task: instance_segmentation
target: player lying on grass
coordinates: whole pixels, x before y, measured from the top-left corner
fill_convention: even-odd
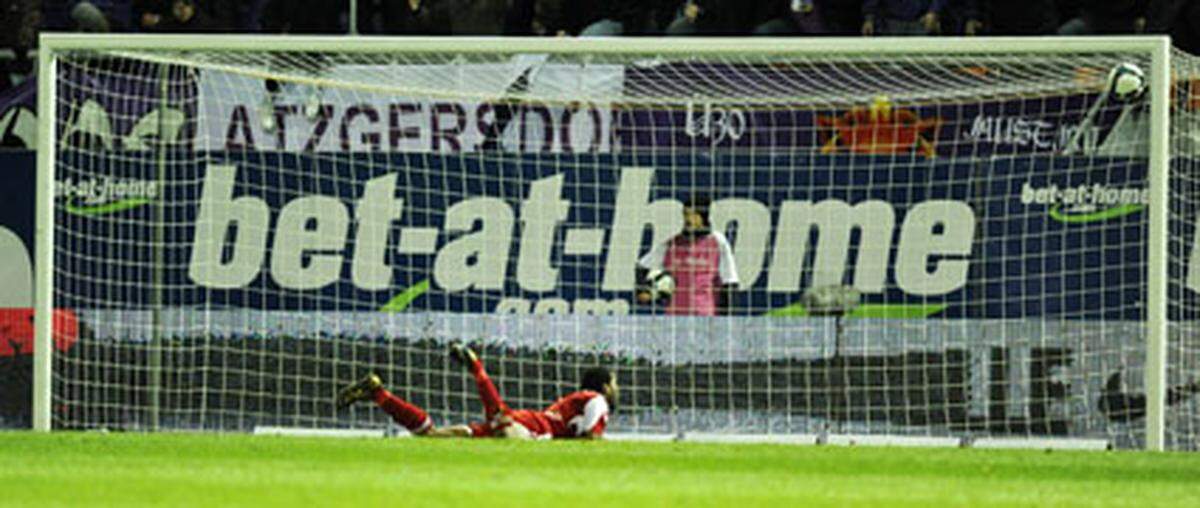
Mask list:
[[[474,377],[484,408],[485,420],[479,423],[441,427],[435,426],[424,410],[404,400],[385,389],[379,376],[370,374],[358,382],[343,389],[337,399],[338,408],[343,408],[359,401],[372,400],[398,423],[417,436],[432,437],[498,437],[532,439],[598,438],[605,429],[611,406],[615,406],[618,390],[616,377],[603,367],[591,367],[583,373],[580,390],[562,397],[544,410],[512,410],[503,401],[476,354],[466,346],[452,345],[450,351],[451,358],[465,365]]]

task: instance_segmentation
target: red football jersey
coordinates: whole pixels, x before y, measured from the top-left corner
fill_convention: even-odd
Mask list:
[[[582,437],[591,434],[599,435],[603,433],[606,425],[610,409],[604,396],[594,391],[584,390],[571,393],[561,398],[542,412],[548,421],[552,436],[556,438],[563,438]]]

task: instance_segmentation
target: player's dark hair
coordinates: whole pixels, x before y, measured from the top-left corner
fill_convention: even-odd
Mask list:
[[[602,393],[604,392],[604,386],[612,381],[612,373],[606,368],[597,366],[586,369],[582,374],[581,385],[581,390],[589,390]]]
[[[709,213],[712,201],[709,196],[702,194],[693,194],[684,204],[684,206],[693,210],[703,218],[704,224],[706,227],[710,226]]]

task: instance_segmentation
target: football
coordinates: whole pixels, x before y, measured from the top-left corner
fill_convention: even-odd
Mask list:
[[[650,294],[652,300],[658,300],[668,298],[672,295],[675,289],[675,281],[669,273],[663,270],[653,270],[648,273],[646,277]]]
[[[1137,65],[1130,63],[1123,63],[1116,66],[1110,71],[1107,82],[1108,93],[1111,98],[1119,102],[1129,103],[1139,100],[1145,93],[1147,86],[1145,74]]]

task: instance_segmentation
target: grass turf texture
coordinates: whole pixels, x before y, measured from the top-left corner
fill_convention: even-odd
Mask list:
[[[485,508],[504,506],[849,506],[1200,506],[1200,454],[1121,452],[1065,452],[672,443],[598,442],[508,442],[496,440],[344,439],[231,435],[58,433],[54,434],[0,433],[0,506],[320,506],[471,506]]]

